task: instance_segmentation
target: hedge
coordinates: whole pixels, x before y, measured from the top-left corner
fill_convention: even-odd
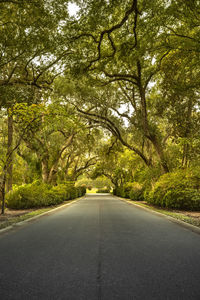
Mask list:
[[[118,187],[113,190],[113,194],[118,196],[121,197],[126,198],[130,198],[131,200],[140,201],[144,200],[144,188],[139,183],[135,182],[127,182],[122,186]]]
[[[166,208],[178,209],[193,210],[200,210],[200,191],[198,188],[198,182],[197,178],[192,176],[192,174],[188,172],[185,172],[181,171],[165,174],[159,178],[155,185],[155,186],[151,192],[146,194],[145,198],[148,203],[158,206]]]
[[[175,172],[171,172],[163,175],[159,178],[154,187],[151,191],[145,190],[144,186],[136,182],[127,182],[122,186],[118,187],[113,190],[113,194],[125,198],[129,198],[136,201],[146,200],[150,204],[161,207],[166,208],[175,209],[196,210],[200,211],[200,173],[189,170],[180,170]]]
[[[103,189],[99,189],[95,192],[98,193],[109,193],[110,191],[110,189],[106,188],[101,188]]]
[[[61,184],[57,186],[52,186],[45,184],[31,183],[33,184],[26,184],[18,187],[14,190],[10,192],[6,195],[6,203],[8,208],[19,209],[35,208],[42,207],[59,204],[66,200],[70,200],[81,196],[85,194],[86,190],[84,187],[76,187],[69,185]]]

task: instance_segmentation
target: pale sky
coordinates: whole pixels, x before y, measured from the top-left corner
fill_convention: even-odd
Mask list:
[[[74,3],[73,2],[69,2],[68,5],[69,15],[71,16],[75,16],[78,11],[79,11],[79,7]]]

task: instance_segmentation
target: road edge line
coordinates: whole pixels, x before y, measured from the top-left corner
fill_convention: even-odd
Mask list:
[[[133,205],[137,207],[152,213],[166,218],[170,221],[179,225],[187,229],[200,235],[200,228],[196,226],[183,221],[175,218],[174,217],[163,214],[160,212],[155,211],[150,209],[150,208],[138,205],[138,204],[131,202],[131,200],[130,200],[116,196],[116,197],[122,201],[126,202],[128,204]]]
[[[0,229],[0,234],[3,233],[4,233],[13,229],[14,227],[21,226],[27,223],[39,218],[48,214],[50,214],[56,211],[57,210],[64,208],[67,206],[74,204],[74,203],[79,201],[85,197],[86,196],[81,196],[83,197],[77,198],[73,200],[69,203],[64,203],[66,204],[60,205],[60,206],[49,210],[40,214],[29,218],[20,222],[15,223],[4,228]]]

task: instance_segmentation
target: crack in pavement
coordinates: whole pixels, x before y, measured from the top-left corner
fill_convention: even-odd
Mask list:
[[[98,235],[99,233],[98,242],[98,258],[97,275],[97,280],[98,296],[98,300],[101,300],[102,290],[102,206],[100,202],[99,204],[98,211],[99,209],[98,218],[98,222],[99,230]]]

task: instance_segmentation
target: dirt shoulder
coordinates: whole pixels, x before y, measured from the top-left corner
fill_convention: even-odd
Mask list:
[[[31,209],[17,210],[9,209],[7,208],[4,215],[0,215],[0,229],[2,229],[17,223],[28,219],[49,211],[60,206],[64,205],[64,204],[72,202],[73,200],[71,201],[67,201],[63,203],[60,205],[49,207],[42,208],[38,209]],[[145,207],[152,210],[174,218],[185,222],[191,224],[200,228],[200,211],[196,212],[197,211],[188,211],[172,210],[161,208],[156,207],[147,203],[148,202],[142,201],[134,201],[127,199],[122,199],[132,203],[141,206]]]
[[[2,229],[17,223],[28,219],[41,214],[52,209],[53,207],[47,207],[49,208],[33,209],[15,210],[10,209],[6,209],[4,215],[0,215],[0,229]]]
[[[73,199],[75,200],[66,201],[59,205],[52,206],[48,207],[43,207],[39,209],[26,209],[18,210],[10,209],[6,208],[5,213],[4,215],[0,215],[0,230],[15,224],[26,220],[32,218],[36,216],[60,207],[66,204],[69,204],[73,202],[78,199]]]
[[[134,201],[127,199],[123,199],[126,200],[130,203],[131,203],[148,208],[149,209],[163,214],[174,218],[185,222],[191,224],[200,228],[200,211],[187,211],[167,209],[156,207],[147,203],[148,202],[142,201]]]

